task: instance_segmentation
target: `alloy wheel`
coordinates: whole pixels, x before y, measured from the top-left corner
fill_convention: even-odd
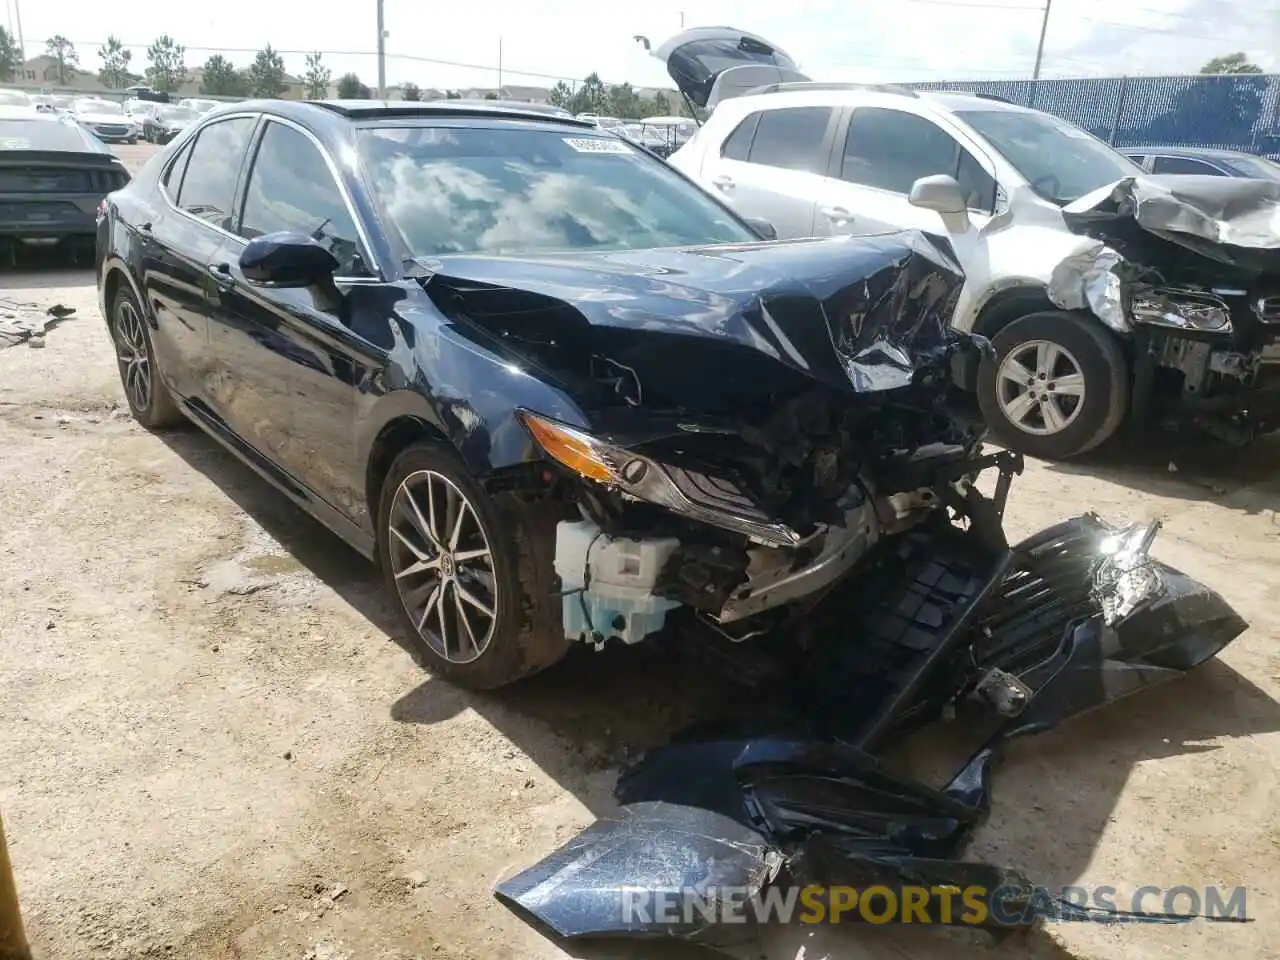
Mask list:
[[[125,391],[135,410],[148,411],[152,395],[151,366],[142,319],[132,302],[123,298],[118,304],[115,328],[115,336],[118,362]]]
[[[479,659],[491,643],[497,622],[497,583],[493,567],[490,544],[475,509],[462,490],[443,474],[423,469],[407,476],[395,490],[387,523],[390,563],[400,598],[419,635],[441,658],[460,665]]]
[[[1066,429],[1077,419],[1084,407],[1085,382],[1081,367],[1074,355],[1059,344],[1046,340],[1030,340],[1016,346],[1001,360],[996,377],[996,398],[1001,411],[1011,424],[1025,433],[1040,436],[1054,435]]]

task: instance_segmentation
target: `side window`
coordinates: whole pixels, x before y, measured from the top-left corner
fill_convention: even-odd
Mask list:
[[[739,124],[722,144],[720,154],[722,158],[746,162],[761,114],[757,111],[748,115]]]
[[[1157,156],[1154,160],[1152,171],[1155,174],[1195,174],[1217,176],[1224,176],[1222,172],[1209,164],[1195,159],[1165,156]]]
[[[239,234],[249,239],[268,233],[286,231],[308,235],[324,244],[340,262],[338,276],[367,275],[368,271],[359,252],[358,234],[354,222],[333,175],[316,145],[297,129],[270,121],[265,130],[250,173]]]
[[[184,174],[192,152],[192,142],[188,142],[179,152],[166,171],[162,179],[164,187],[170,198],[176,200],[181,186]]]
[[[244,153],[256,122],[252,117],[240,117],[213,123],[199,131],[192,146],[176,202],[185,211],[225,230],[231,229],[237,179]]]
[[[932,121],[916,115],[886,108],[858,108],[852,116],[846,138],[840,176],[846,181],[907,195],[918,178],[945,173],[956,178],[965,194],[968,206],[985,213],[994,210],[996,184],[980,163],[949,134]]]
[[[817,173],[825,173],[826,159],[823,146],[832,110],[826,107],[798,107],[769,110],[761,114],[750,150],[749,163],[758,164]]]

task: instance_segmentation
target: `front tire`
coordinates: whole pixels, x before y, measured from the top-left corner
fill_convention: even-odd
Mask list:
[[[979,369],[977,389],[978,402],[995,441],[1036,457],[1051,460],[1064,460],[1084,454],[1108,440],[1119,427],[1129,406],[1129,365],[1117,339],[1094,319],[1071,312],[1047,311],[1026,315],[1004,327],[992,340],[996,358],[985,358]]]
[[[554,585],[554,540],[559,511],[556,504],[498,500],[489,496],[452,452],[439,445],[420,443],[406,448],[394,461],[380,491],[377,522],[378,554],[386,588],[395,606],[415,660],[433,674],[475,691],[502,687],[551,666],[566,654],[570,641],[564,636],[559,598]]]
[[[150,328],[142,309],[126,282],[122,282],[112,305],[110,329],[117,356],[118,367],[127,402],[134,419],[148,429],[155,430],[179,424],[184,418],[163,381],[157,366]]]

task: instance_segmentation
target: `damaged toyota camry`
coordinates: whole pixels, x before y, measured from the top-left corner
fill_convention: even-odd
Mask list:
[[[1001,516],[1021,455],[983,450],[983,425],[964,419],[948,399],[960,372],[991,347],[950,323],[964,281],[948,243],[916,232],[778,243],[650,154],[586,123],[497,106],[271,102],[224,106],[185,131],[100,210],[97,259],[100,296],[132,415],[150,429],[190,419],[368,558],[378,561],[412,647],[431,672],[471,688],[498,688],[556,662],[571,647],[696,634],[725,650],[767,649],[775,683],[808,705],[790,739],[689,740],[648,758],[619,788],[630,812],[503,887],[502,896],[565,935],[662,932],[645,926],[619,929],[608,899],[620,884],[669,885],[718,863],[725,881],[763,883],[780,869],[852,875],[897,867],[929,878],[958,877],[967,867],[947,863],[986,804],[986,773],[1002,741],[1194,668],[1246,629],[1220,596],[1148,556],[1155,528],[1110,525],[1092,516],[1069,519],[1015,546],[1006,542]],[[873,757],[891,736],[972,702],[984,704],[999,728],[949,787],[938,792],[888,775]]]

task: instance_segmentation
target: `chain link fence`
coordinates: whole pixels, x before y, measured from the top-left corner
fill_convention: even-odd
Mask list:
[[[1067,79],[928,82],[904,84],[916,90],[981,93],[1056,115],[1119,147],[1155,144],[1228,149],[1274,157],[1280,154],[1280,75],[1251,74]]]

